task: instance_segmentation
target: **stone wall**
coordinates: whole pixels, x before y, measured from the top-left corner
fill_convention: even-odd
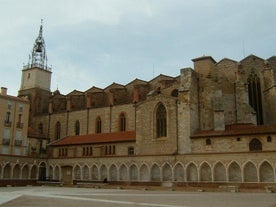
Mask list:
[[[146,154],[172,154],[177,153],[177,104],[176,99],[172,97],[168,97],[161,94],[157,95],[159,96],[148,97],[147,101],[137,105],[136,132],[137,154],[141,155]],[[167,136],[163,137],[157,137],[156,132],[156,109],[159,103],[162,103],[166,109],[167,117]]]

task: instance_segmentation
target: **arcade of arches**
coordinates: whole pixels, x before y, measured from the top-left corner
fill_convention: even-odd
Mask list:
[[[233,160],[227,163],[224,163],[220,161],[214,162],[210,162],[204,161],[200,163],[192,161],[185,163],[177,161],[176,163],[172,164],[172,162],[154,162],[150,164],[147,162],[141,162],[125,163],[121,162],[119,163],[113,162],[104,164],[94,163],[73,164],[73,165],[62,166],[57,163],[48,164],[44,162],[27,164],[11,163],[1,163],[0,168],[0,179],[7,179],[11,180],[16,179],[26,180],[30,179],[43,180],[47,179],[55,181],[62,181],[65,183],[73,183],[73,180],[88,181],[102,181],[106,180],[111,181],[118,181],[163,182],[167,181],[174,182],[233,182],[237,183],[248,182],[258,183],[267,182],[271,183],[276,181],[276,168],[274,164],[267,160],[263,160],[257,163],[250,160],[248,160],[242,163]]]

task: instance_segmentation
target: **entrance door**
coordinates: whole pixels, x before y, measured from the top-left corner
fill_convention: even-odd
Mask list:
[[[72,166],[63,166],[62,168],[61,166],[62,174],[62,180],[64,184],[73,184],[72,175],[72,168],[73,170]]]

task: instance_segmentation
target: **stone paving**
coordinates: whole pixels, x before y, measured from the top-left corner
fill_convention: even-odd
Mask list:
[[[28,207],[32,206],[43,207],[61,207],[59,206],[74,207],[78,206],[85,207],[132,207],[136,206],[161,207],[244,207],[249,206],[252,207],[274,207],[276,203],[276,195],[272,193],[241,193],[213,192],[192,192],[156,190],[152,191],[140,190],[103,189],[67,187],[49,187],[45,186],[37,187],[4,187],[0,188],[0,207]]]

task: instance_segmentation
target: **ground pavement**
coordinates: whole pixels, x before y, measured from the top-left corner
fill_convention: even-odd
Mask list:
[[[28,207],[32,206],[43,207],[61,207],[59,206],[74,207],[78,206],[81,207],[135,207],[139,206],[143,207],[224,207],[244,207],[248,206],[253,207],[276,207],[276,193],[249,193],[205,192],[194,192],[149,190],[131,190],[109,189],[80,188],[74,187],[50,187],[45,186],[35,187],[30,186],[26,187],[0,187],[0,207]]]

